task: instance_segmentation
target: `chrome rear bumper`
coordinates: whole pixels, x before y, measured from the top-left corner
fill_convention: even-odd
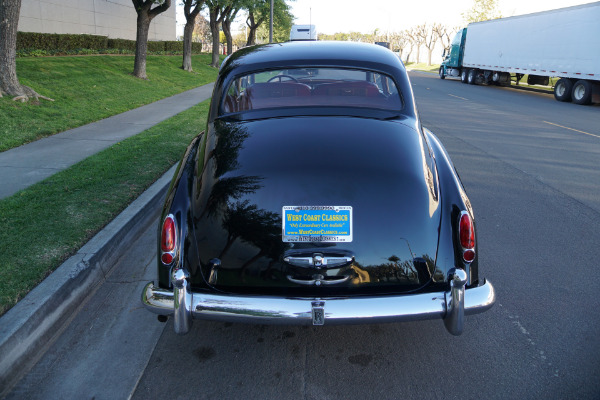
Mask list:
[[[218,294],[192,293],[188,291],[186,275],[181,269],[173,272],[174,291],[158,288],[151,282],[146,285],[142,294],[142,301],[145,307],[156,314],[174,316],[174,328],[177,333],[184,334],[190,330],[192,318],[232,322],[245,322],[261,324],[319,325],[326,324],[372,323],[433,319],[442,318],[449,332],[456,336],[462,333],[464,316],[483,312],[492,307],[495,301],[495,292],[492,284],[488,281],[477,287],[465,289],[466,275],[463,270],[456,270],[451,273],[451,291],[391,296],[379,296],[340,298],[291,298],[268,296],[249,296]]]

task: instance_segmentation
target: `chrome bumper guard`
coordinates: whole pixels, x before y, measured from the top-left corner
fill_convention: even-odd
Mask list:
[[[451,289],[446,292],[439,292],[390,296],[376,296],[344,298],[289,298],[269,296],[248,296],[219,294],[191,293],[188,289],[188,274],[181,269],[173,271],[172,280],[174,287],[173,291],[162,289],[150,282],[145,287],[142,294],[142,302],[147,309],[159,315],[173,315],[175,333],[184,334],[190,330],[192,319],[201,319],[232,322],[242,322],[262,324],[317,325],[363,323],[374,323],[433,319],[442,318],[447,329],[452,335],[461,335],[464,324],[464,316],[483,312],[491,308],[495,302],[495,291],[490,281],[485,281],[481,286],[465,289],[467,275],[463,270],[457,269],[450,271]]]

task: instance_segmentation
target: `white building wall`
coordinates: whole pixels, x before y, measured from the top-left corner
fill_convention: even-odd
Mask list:
[[[135,40],[137,15],[135,11],[131,0],[22,0],[18,30],[25,32],[54,33],[65,34],[89,34],[107,36],[111,38],[117,38]],[[149,40],[157,40],[172,41],[176,40],[176,0],[172,0],[169,9],[155,18],[150,25]]]

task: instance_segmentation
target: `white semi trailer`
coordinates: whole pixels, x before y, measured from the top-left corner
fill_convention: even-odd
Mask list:
[[[290,41],[302,41],[317,40],[317,33],[315,25],[293,25],[290,32]]]
[[[588,4],[512,17],[473,23],[458,32],[451,44],[451,48],[441,65],[439,73],[442,80],[447,76],[461,77],[463,83],[509,84],[513,78],[519,81],[527,74],[529,84],[548,85],[550,77],[560,77],[554,87],[555,98],[560,101],[572,101],[578,104],[588,104],[592,102],[600,102],[600,1]]]

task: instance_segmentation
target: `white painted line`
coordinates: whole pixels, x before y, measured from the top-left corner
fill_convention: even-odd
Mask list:
[[[458,96],[450,94],[448,94],[449,96],[457,98],[468,101],[468,99]]]
[[[595,137],[600,138],[600,136],[586,132],[571,128],[563,126],[553,123],[546,121],[542,121],[542,122],[555,126],[566,129],[581,133],[591,136]]]

